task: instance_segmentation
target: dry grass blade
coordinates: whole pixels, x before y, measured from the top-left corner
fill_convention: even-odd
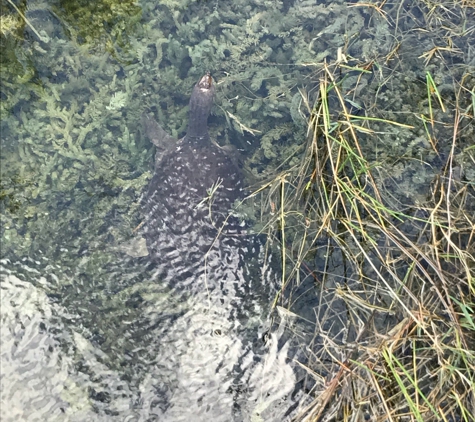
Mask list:
[[[292,311],[293,303],[298,300],[292,289],[298,289],[301,275],[309,267],[318,290],[319,305],[315,308],[316,328],[310,345],[305,343],[307,360],[298,363],[316,381],[310,392],[311,399],[300,410],[295,421],[355,421],[369,414],[374,420],[405,421],[474,420],[475,408],[475,267],[475,188],[462,180],[456,153],[466,119],[473,117],[473,87],[462,86],[457,95],[469,99],[469,103],[451,109],[428,71],[426,77],[429,117],[424,120],[428,134],[435,133],[439,128],[432,102],[434,97],[443,113],[451,116],[452,142],[439,176],[434,179],[428,200],[410,210],[395,206],[392,193],[385,190],[374,170],[381,163],[373,163],[367,158],[361,137],[377,137],[374,125],[413,130],[413,125],[376,115],[356,114],[352,112],[339,80],[341,69],[353,70],[337,63],[334,67],[325,64],[319,76],[319,90],[313,101],[306,90],[301,90],[302,102],[308,113],[308,140],[300,165],[278,176],[260,192],[269,194],[265,202],[274,204],[273,217],[267,227],[278,227],[279,235],[273,236],[282,245],[283,288],[276,303]],[[429,137],[434,152],[441,148]],[[309,262],[317,262],[318,271],[313,269]]]

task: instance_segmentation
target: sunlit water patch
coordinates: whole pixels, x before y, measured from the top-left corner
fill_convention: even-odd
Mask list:
[[[283,399],[294,390],[295,376],[288,362],[287,347],[279,343],[279,334],[270,330],[268,317],[268,299],[246,289],[248,270],[234,268],[233,274],[235,285],[223,286],[223,291],[193,288],[193,294],[166,287],[147,269],[137,265],[134,271],[141,271],[140,275],[131,273],[129,260],[129,271],[124,271],[131,280],[126,288],[114,291],[111,284],[120,271],[85,282],[75,283],[78,274],[67,275],[60,270],[56,271],[34,262],[12,264],[4,261],[2,288],[2,389],[2,400],[11,404],[4,412],[2,420],[165,420],[281,420],[289,405],[282,406]],[[71,277],[61,295],[47,296],[56,289],[47,283],[65,281],[63,277]],[[192,280],[197,284],[204,280]]]

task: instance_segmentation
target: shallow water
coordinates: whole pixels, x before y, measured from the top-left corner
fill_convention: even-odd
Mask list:
[[[279,404],[295,386],[295,375],[288,361],[287,348],[272,325],[270,307],[279,287],[278,265],[259,237],[244,235],[241,241],[218,239],[210,252],[193,225],[175,229],[163,237],[163,230],[156,235],[164,242],[177,245],[171,255],[158,262],[138,252],[135,258],[123,252],[125,246],[141,236],[141,231],[133,231],[143,218],[139,205],[152,162],[149,145],[135,133],[129,134],[128,124],[133,118],[133,106],[125,119],[114,95],[105,105],[102,98],[93,99],[80,88],[83,68],[73,70],[85,103],[67,92],[68,86],[57,96],[20,103],[5,126],[4,148],[10,155],[6,168],[21,181],[22,188],[34,191],[16,213],[16,185],[3,234],[6,242],[18,247],[5,248],[2,270],[2,420],[77,421],[281,420],[288,406]],[[60,53],[64,34],[60,34],[50,10],[33,11],[29,15],[38,28],[49,28],[48,36],[59,38],[43,44],[45,55]],[[38,64],[46,89],[56,90],[60,83]],[[107,58],[103,63],[109,70],[98,77],[114,81],[117,74],[112,61]],[[80,125],[94,115],[86,134]],[[70,58],[74,60],[82,54],[76,50]],[[32,123],[34,115],[39,123],[35,130]],[[15,170],[15,159],[23,161]],[[29,233],[32,224],[40,229]],[[71,44],[65,44],[66,49],[77,49]],[[178,233],[187,235],[179,242]],[[186,224],[176,216],[176,223]]]
[[[168,420],[257,420],[258,415],[267,415],[264,420],[281,420],[285,408],[277,410],[276,404],[294,388],[295,376],[287,361],[287,348],[279,343],[278,333],[269,333],[268,309],[269,298],[260,296],[249,282],[252,278],[247,264],[239,268],[232,266],[239,258],[226,256],[221,272],[208,276],[208,289],[198,288],[204,278],[183,280],[179,288],[170,289],[143,266],[135,265],[136,274],[129,272],[134,263],[128,262],[129,287],[115,292],[108,286],[120,272],[90,280],[92,285],[80,287],[53,298],[43,291],[51,291],[50,281],[63,282],[66,274],[39,267],[34,263],[12,265],[3,261],[2,300],[2,398],[9,406],[3,406],[2,420]],[[263,273],[257,276],[270,286],[276,283]],[[193,283],[193,288],[186,292],[183,282]],[[211,286],[218,280],[222,280],[221,286]],[[210,262],[210,267],[216,270],[219,266]],[[243,253],[237,249],[229,253]]]
[[[377,107],[383,117],[414,124],[415,129],[376,127],[383,135],[363,138],[368,159],[395,163],[378,174],[396,210],[427,197],[431,180],[443,165],[430,149],[422,123],[410,120],[426,97],[424,54],[443,39],[436,30],[423,34],[416,29],[428,23],[410,6],[388,10],[392,20],[403,10],[398,33],[393,22],[340,2],[197,2],[143,2],[136,6],[117,8],[113,17],[103,16],[108,25],[84,25],[84,11],[66,13],[57,4],[29,1],[25,14],[42,40],[26,25],[24,39],[3,41],[2,48],[13,56],[2,89],[2,209],[1,359],[2,421],[202,421],[288,421],[312,400],[311,390],[317,379],[324,386],[327,370],[316,365],[317,377],[309,376],[303,366],[317,358],[323,341],[314,321],[322,321],[321,331],[339,345],[356,338],[355,327],[349,328],[347,309],[335,294],[335,286],[358,284],[358,274],[345,266],[337,244],[331,257],[322,255],[328,240],[312,245],[317,252],[301,274],[294,274],[290,289],[273,310],[271,306],[281,287],[281,256],[276,244],[265,245],[266,237],[250,235],[238,242],[222,242],[176,283],[141,252],[128,255],[123,251],[140,236],[142,195],[153,171],[153,151],[141,128],[141,113],[150,111],[175,138],[183,135],[186,125],[186,106],[193,83],[207,70],[211,70],[218,81],[217,105],[210,120],[212,136],[223,144],[228,140],[245,154],[258,174],[286,157],[307,139],[297,107],[299,86],[314,90],[319,80],[310,64],[337,58],[337,49],[348,44],[347,54],[369,62],[390,53],[399,41],[397,60],[384,62],[370,75],[350,72],[341,79],[353,106]],[[465,71],[461,63],[474,67],[473,41],[461,32],[455,53],[429,67],[449,98]],[[471,128],[463,127],[461,146],[468,143]],[[438,128],[440,140],[451,138],[450,129]],[[394,320],[385,316],[376,322],[381,329]],[[259,215],[260,205],[248,205],[246,212]],[[317,284],[312,272],[326,276],[324,285]],[[473,16],[453,24],[470,26]],[[466,177],[473,181],[474,171],[466,166]],[[440,143],[441,152],[446,152],[450,143]],[[179,256],[171,256],[170,262],[183,263]]]

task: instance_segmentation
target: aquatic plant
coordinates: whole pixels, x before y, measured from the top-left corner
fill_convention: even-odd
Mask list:
[[[296,349],[312,348],[301,356],[302,379],[311,379],[312,394],[302,403],[295,420],[351,420],[365,416],[393,420],[408,418],[416,420],[469,419],[474,411],[475,359],[472,351],[475,337],[472,321],[475,299],[473,264],[475,260],[473,220],[475,205],[473,172],[473,64],[465,49],[466,64],[454,68],[447,63],[462,51],[448,48],[436,58],[431,54],[415,56],[412,47],[405,46],[405,36],[413,43],[411,36],[402,31],[400,44],[385,56],[355,62],[346,53],[344,59],[328,65],[315,64],[319,77],[318,91],[302,90],[300,106],[308,121],[308,138],[298,164],[281,172],[265,185],[262,214],[270,218],[266,227],[283,249],[283,296],[288,295],[287,311],[296,318],[288,331],[293,331],[300,312],[303,326],[295,335]],[[444,26],[446,8],[435,9],[438,29]],[[391,7],[374,8],[384,19],[391,19]],[[314,316],[302,312],[311,300],[312,295]],[[432,15],[422,8],[422,14],[430,27]],[[457,6],[462,19],[466,17],[462,4]],[[428,63],[419,63],[421,56],[431,56]],[[460,46],[472,30],[458,40]],[[396,53],[399,60],[390,65]]]
[[[136,0],[119,1],[115,0],[102,0],[91,2],[82,0],[78,1],[60,0],[54,9],[56,14],[67,24],[67,29],[71,37],[80,44],[83,44],[90,48],[102,49],[106,47],[113,55],[116,48],[123,48],[127,46],[128,39],[128,35],[133,33],[136,25],[140,20],[142,9],[138,5]]]
[[[188,93],[200,74],[210,69],[218,83],[218,96],[210,131],[220,144],[232,143],[244,152],[254,180],[267,179],[243,207],[249,219],[282,249],[283,287],[275,304],[295,318],[290,333],[301,324],[305,329],[294,339],[301,365],[314,380],[297,417],[315,419],[324,413],[342,421],[365,413],[395,420],[410,413],[414,419],[437,420],[451,414],[470,415],[473,386],[473,270],[474,96],[473,18],[468,2],[352,3],[337,1],[326,4],[308,0],[282,2],[269,0],[208,2],[144,1],[139,8],[134,2],[56,3],[53,15],[45,3],[21,11],[42,38],[31,36],[28,26],[19,34],[6,30],[1,39],[2,54],[2,153],[0,204],[2,216],[2,254],[13,259],[39,255],[64,269],[63,278],[48,285],[50,294],[81,288],[85,296],[113,311],[102,319],[95,334],[85,328],[85,337],[99,336],[111,353],[109,365],[120,368],[120,351],[134,342],[117,337],[113,318],[122,318],[126,301],[150,299],[150,309],[163,298],[155,285],[137,282],[135,289],[119,277],[113,278],[108,264],[119,254],[117,245],[135,234],[140,223],[139,198],[151,170],[152,148],[140,133],[140,114],[151,111],[163,127],[178,139],[186,130]],[[98,279],[108,288],[97,290]]]

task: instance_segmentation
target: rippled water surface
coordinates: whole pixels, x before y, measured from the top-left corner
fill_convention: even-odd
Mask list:
[[[21,22],[16,29],[2,35],[1,208],[2,215],[1,348],[1,421],[290,421],[311,402],[315,381],[326,387],[327,369],[305,367],[321,348],[320,328],[330,343],[342,344],[355,338],[356,330],[335,290],[346,283],[358,286],[360,274],[343,264],[338,246],[321,239],[306,239],[308,224],[300,211],[288,216],[289,226],[274,224],[275,233],[286,231],[287,238],[268,236],[268,222],[281,210],[275,201],[253,198],[237,207],[229,217],[229,209],[217,209],[235,229],[233,234],[203,229],[205,219],[214,217],[213,188],[244,186],[268,180],[274,169],[297,168],[308,138],[303,104],[300,89],[305,86],[310,98],[317,90],[323,63],[349,61],[339,82],[355,115],[364,107],[380,107],[394,122],[416,113],[426,96],[424,59],[435,43],[442,43],[440,33],[418,30],[426,21],[408,5],[389,5],[387,15],[348,6],[347,2],[285,1],[188,1],[98,2],[84,7],[80,2],[31,0],[18,5],[27,22],[9,5],[8,13]],[[186,130],[188,100],[194,83],[209,69],[217,82],[216,104],[209,119],[211,138],[240,151],[242,158],[228,151],[227,167],[247,163],[246,173],[204,186],[198,174],[216,165],[203,151],[155,171],[153,147],[142,124],[144,112],[156,119],[173,138],[181,138]],[[426,197],[430,183],[450,145],[441,143],[439,156],[428,153],[427,126],[410,121],[404,128],[385,127],[377,143],[370,134],[361,135],[369,160],[396,163],[381,180],[397,209]],[[453,94],[452,78],[467,80],[461,65],[475,66],[474,44],[463,31],[450,42],[460,43],[446,62],[429,67],[442,91]],[[166,227],[152,224],[169,194],[181,201],[175,217],[168,215]],[[312,251],[304,260],[282,259],[281,241],[290,249],[301,242]],[[284,171],[272,193],[293,191]],[[143,239],[146,235],[160,240],[149,255]],[[145,206],[150,179],[159,193]],[[454,25],[473,27],[473,14],[466,21],[454,17]],[[362,72],[349,70],[353,56],[358,58]],[[380,328],[397,319],[386,315],[378,321]],[[466,165],[465,178],[473,180],[475,171]],[[326,356],[338,366],[345,356]],[[283,263],[303,268],[290,274]],[[336,254],[319,254],[329,244]],[[450,139],[452,134],[441,129],[440,137]],[[174,173],[186,174],[185,179],[172,179]],[[411,156],[406,166],[397,157]]]
[[[79,273],[68,275],[34,262],[12,264],[5,261],[2,285],[2,387],[4,403],[10,404],[2,409],[5,420],[126,420],[247,420],[268,413],[272,405],[271,419],[281,419],[286,408],[277,411],[278,402],[294,388],[295,376],[287,361],[287,348],[279,343],[279,332],[269,333],[268,312],[270,297],[260,293],[263,289],[252,286],[253,280],[264,281],[270,286],[277,284],[265,272],[252,274],[247,264],[234,266],[246,254],[260,251],[246,251],[243,247],[232,250],[227,256],[214,256],[224,261],[220,265],[210,260],[207,265],[215,271],[205,283],[204,276],[181,280],[180,285],[170,288],[154,276],[153,270],[131,262],[116,264],[123,270],[92,278],[89,285],[76,283]],[[53,290],[49,284],[64,283],[67,276],[71,284],[59,294],[49,295],[44,292]],[[117,277],[128,278],[127,286],[113,286]],[[193,286],[186,290],[187,283]]]

